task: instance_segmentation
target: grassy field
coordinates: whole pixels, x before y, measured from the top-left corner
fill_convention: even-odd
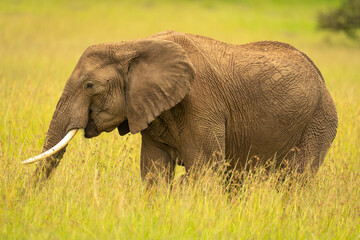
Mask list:
[[[265,239],[360,239],[360,43],[348,40],[344,35],[319,32],[316,28],[316,16],[318,12],[337,5],[339,1],[275,1],[255,0],[218,2],[214,1],[139,1],[135,4],[130,1],[18,1],[0,1],[0,239]],[[179,186],[170,193],[167,187],[160,185],[156,192],[146,192],[140,179],[139,162],[141,138],[139,134],[121,137],[115,132],[89,140],[78,134],[70,144],[60,166],[40,193],[27,188],[35,166],[21,166],[20,161],[40,152],[50,120],[65,83],[82,52],[91,44],[140,38],[168,29],[204,35],[227,42],[240,44],[260,40],[275,40],[287,42],[302,50],[311,57],[323,73],[328,88],[334,99],[339,115],[338,133],[324,163],[313,181],[304,187],[292,182],[291,187],[277,184],[274,177],[264,180],[258,176],[251,176],[237,193],[224,192],[224,186],[212,178],[206,177],[192,186]]]

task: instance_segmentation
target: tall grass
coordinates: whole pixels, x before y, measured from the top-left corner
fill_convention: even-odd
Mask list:
[[[360,77],[358,69],[360,62],[360,45],[347,39],[342,35],[334,35],[317,31],[315,21],[318,10],[337,5],[336,1],[301,2],[271,1],[197,1],[155,2],[141,1],[136,3],[111,1],[35,1],[1,1],[0,6],[0,234],[0,239],[80,239],[232,239],[294,238],[339,239],[360,239]],[[242,187],[235,192],[226,191],[224,185],[212,177],[206,177],[193,184],[176,185],[170,192],[168,185],[161,185],[155,191],[146,191],[140,179],[139,166],[140,145],[141,139],[139,135],[121,137],[115,132],[89,140],[78,134],[70,144],[61,163],[42,191],[35,191],[28,186],[35,166],[21,166],[21,160],[38,153],[41,149],[51,117],[66,81],[81,54],[87,46],[97,43],[141,38],[166,29],[170,29],[209,36],[219,40],[238,44],[259,40],[275,40],[288,42],[304,51],[314,60],[322,72],[336,105],[339,116],[338,134],[319,172],[309,184],[302,186],[295,181],[290,185],[277,183],[275,175],[264,180],[261,174],[249,176]],[[181,173],[184,169],[178,168],[176,172]]]

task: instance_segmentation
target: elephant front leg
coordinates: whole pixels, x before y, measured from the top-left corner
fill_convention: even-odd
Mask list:
[[[174,177],[175,161],[176,160],[172,159],[164,144],[155,141],[150,137],[146,134],[142,134],[142,141],[141,152],[140,167],[142,180],[146,182],[150,185],[156,182],[163,180],[170,184]]]
[[[226,158],[225,145],[225,124],[219,123],[221,124],[214,124],[210,125],[206,128],[199,128],[195,130],[190,131],[184,140],[183,138],[183,144],[181,147],[181,154],[183,158],[183,162],[187,173],[196,172],[199,170],[201,171],[205,168],[210,168],[216,171],[222,169],[225,165]]]

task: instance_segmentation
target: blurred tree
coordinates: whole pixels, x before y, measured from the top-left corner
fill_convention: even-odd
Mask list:
[[[318,17],[318,24],[321,29],[327,29],[335,31],[344,31],[349,37],[353,38],[357,38],[356,30],[360,28],[360,0],[343,0],[343,1],[339,8],[330,11],[326,13],[320,13]]]

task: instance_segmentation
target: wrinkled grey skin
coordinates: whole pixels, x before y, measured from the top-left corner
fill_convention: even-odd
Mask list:
[[[140,132],[142,136],[141,159],[141,174],[142,178],[160,174],[169,181],[173,178],[175,164],[182,164],[188,172],[192,167],[217,160],[212,153],[217,152],[230,162],[230,169],[244,170],[255,164],[262,164],[276,156],[276,165],[281,168],[281,163],[285,158],[292,169],[302,173],[308,165],[315,173],[322,162],[337,132],[337,113],[321,74],[312,61],[304,54],[288,44],[268,41],[239,45],[228,44],[205,37],[168,31],[141,40],[97,45],[89,47],[83,54],[66,84],[52,119],[43,151],[49,149],[57,143],[72,129],[85,129],[85,137],[91,138],[97,136],[102,132],[109,132],[117,128],[121,135]],[[47,178],[58,164],[65,150],[38,165],[37,174]]]

